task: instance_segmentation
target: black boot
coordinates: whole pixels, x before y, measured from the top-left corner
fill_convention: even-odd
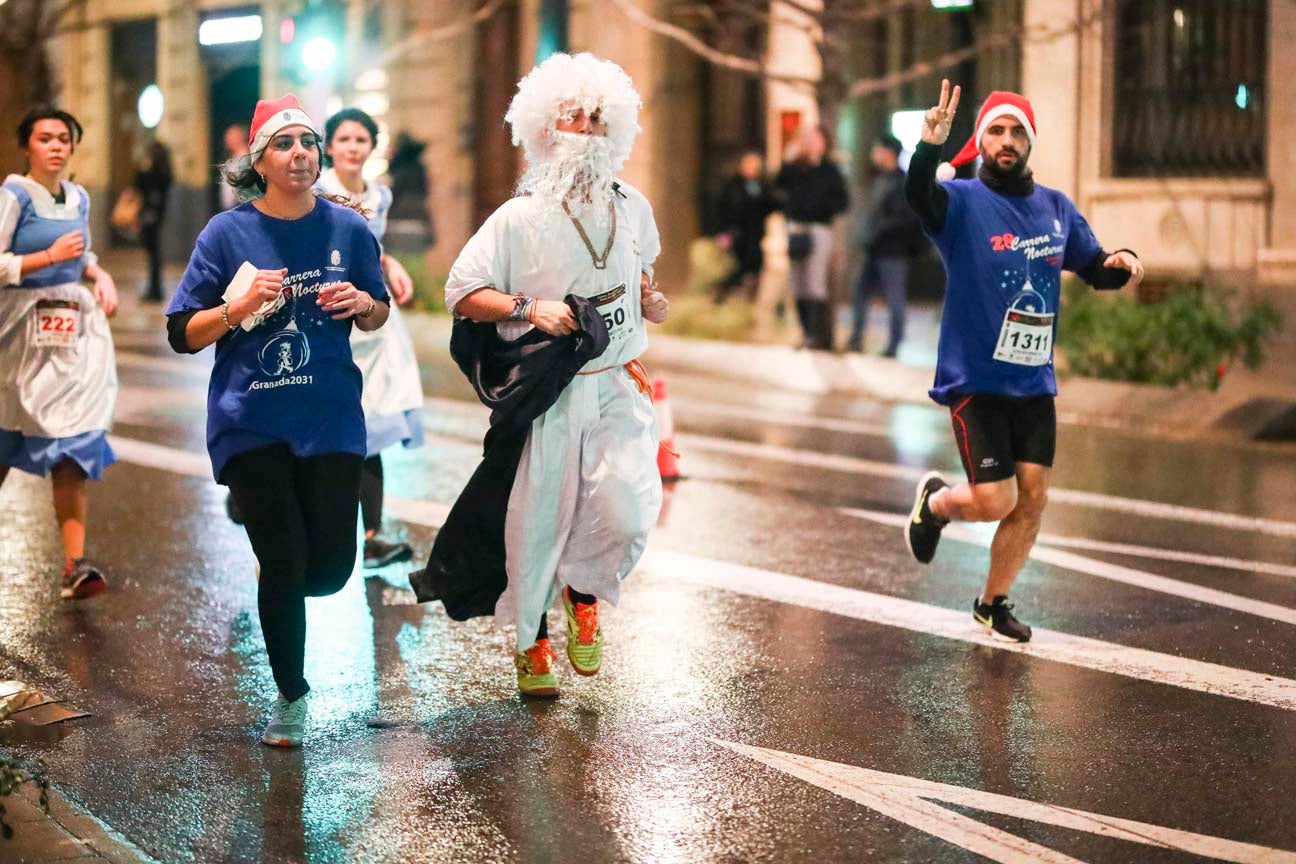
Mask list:
[[[798,320],[802,330],[803,338],[800,347],[804,349],[814,347],[814,301],[796,299],[795,304]]]

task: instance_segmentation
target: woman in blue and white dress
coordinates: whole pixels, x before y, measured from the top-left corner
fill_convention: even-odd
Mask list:
[[[361,488],[361,511],[365,534],[363,565],[374,568],[412,558],[412,550],[404,542],[391,542],[381,537],[384,481],[381,451],[398,443],[409,449],[423,444],[422,414],[423,396],[413,343],[397,307],[413,298],[412,280],[398,260],[384,253],[381,258],[382,269],[394,301],[387,324],[379,331],[353,331],[351,337],[352,356],[363,377],[362,402],[368,443]],[[375,148],[378,132],[376,122],[365,112],[351,107],[334,114],[325,124],[326,155],[329,166],[322,174],[315,187],[328,195],[345,197],[361,206],[367,214],[370,230],[381,245],[392,200],[390,188],[364,180],[363,167]]]
[[[117,390],[115,359],[107,318],[116,312],[116,285],[90,250],[87,190],[63,178],[83,129],[73,115],[48,105],[30,110],[18,126],[17,138],[29,166],[25,174],[7,176],[0,192],[0,485],[13,467],[40,476],[52,475],[53,499],[65,554],[61,594],[64,599],[80,599],[98,594],[108,586],[104,573],[84,556],[88,499],[86,479],[101,479],[105,468],[116,460],[105,436],[111,425]],[[94,284],[90,290],[82,282],[87,276]]]

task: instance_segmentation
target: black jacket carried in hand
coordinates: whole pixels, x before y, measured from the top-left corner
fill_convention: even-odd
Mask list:
[[[585,364],[605,351],[610,341],[605,323],[589,299],[570,295],[565,298],[581,328],[574,334],[556,338],[536,328],[512,342],[500,338],[495,324],[459,319],[452,325],[451,354],[472,385],[482,403],[491,409],[490,427],[485,437],[483,459],[456,501],[435,540],[426,568],[411,574],[410,581],[419,602],[442,601],[449,618],[460,621],[492,614],[507,585],[504,527],[509,498],[532,421],[547,412]]]

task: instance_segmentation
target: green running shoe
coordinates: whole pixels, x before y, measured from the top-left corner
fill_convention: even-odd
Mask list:
[[[555,697],[559,695],[558,681],[552,669],[551,661],[556,658],[550,647],[549,639],[540,639],[524,652],[516,652],[515,659],[518,688],[523,695],[537,697]]]
[[[563,595],[567,626],[567,656],[574,670],[582,676],[591,676],[597,674],[601,666],[604,643],[603,636],[598,625],[598,603],[591,604],[573,603],[570,596],[570,589],[564,586]]]

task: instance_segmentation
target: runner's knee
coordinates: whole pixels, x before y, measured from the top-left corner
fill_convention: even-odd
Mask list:
[[[1013,512],[1018,503],[1018,493],[1014,484],[1006,481],[992,483],[976,484],[971,487],[975,506],[977,510],[979,521],[1000,521]]]

